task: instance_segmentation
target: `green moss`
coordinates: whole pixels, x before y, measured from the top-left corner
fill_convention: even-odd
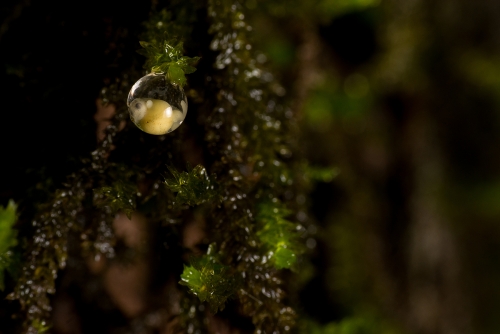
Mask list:
[[[173,177],[165,180],[166,187],[176,194],[175,200],[177,204],[186,204],[190,206],[200,205],[201,204],[211,200],[219,200],[218,186],[215,180],[215,175],[209,177],[204,167],[199,165],[187,172],[178,172],[174,167],[170,166],[168,168]]]
[[[34,320],[31,325],[31,329],[35,331],[35,333],[39,334],[43,334],[48,332],[50,328],[51,327],[47,325],[45,321],[41,321],[37,319],[38,320]]]
[[[286,333],[293,329],[296,312],[286,303],[286,293],[279,269],[292,268],[302,250],[296,224],[288,220],[292,212],[280,201],[292,187],[294,173],[285,161],[291,154],[286,114],[288,110],[282,104],[283,89],[256,60],[258,53],[252,49],[251,28],[244,20],[243,6],[237,1],[208,1],[209,30],[204,38],[212,38],[211,50],[201,50],[199,54],[215,57],[213,67],[204,70],[190,85],[190,107],[203,122],[188,121],[174,133],[153,138],[136,130],[128,121],[122,131],[121,124],[128,119],[126,96],[133,82],[131,78],[140,76],[139,71],[132,69],[103,90],[103,101],[117,107],[103,140],[83,164],[38,212],[33,220],[32,244],[26,249],[24,269],[11,298],[19,300],[24,313],[25,329],[30,330],[37,324],[48,324],[50,316],[50,295],[54,293],[56,279],[66,265],[70,241],[77,241],[73,255],[83,262],[91,255],[100,255],[115,261],[120,258],[118,243],[114,235],[113,224],[116,213],[123,211],[130,217],[136,209],[147,217],[148,224],[162,231],[155,236],[154,252],[165,245],[191,257],[180,274],[174,267],[166,270],[183,285],[179,302],[182,312],[176,315],[181,331],[204,332],[208,324],[202,303],[207,303],[213,313],[225,307],[229,298],[233,298],[242,316],[251,319],[257,331]],[[197,7],[188,2],[175,4],[175,15],[164,9],[147,21],[140,53],[147,57],[145,66],[149,71],[165,73],[172,82],[181,85],[186,83],[185,75],[194,71],[193,65],[199,59],[184,56],[183,39],[189,47],[198,46],[190,34],[192,18]],[[205,235],[202,243],[211,243],[210,251],[204,256],[194,258],[183,244],[182,231],[190,222],[190,218],[201,212]],[[204,139],[198,148],[207,162],[180,172],[171,166],[185,164],[183,151],[194,128],[203,132],[195,134]],[[170,173],[163,182],[161,176],[166,165]],[[210,77],[209,81],[200,84],[200,77]],[[184,258],[176,258],[179,270]]]
[[[0,207],[0,290],[5,290],[4,281],[5,270],[12,272],[12,268],[14,255],[13,249],[17,244],[17,231],[13,227],[17,219],[17,214],[16,212],[17,206],[11,199],[5,208]]]
[[[207,255],[197,258],[192,258],[189,266],[185,266],[181,278],[180,284],[187,286],[193,294],[197,296],[202,302],[208,302],[212,311],[216,312],[223,309],[226,301],[230,296],[234,294],[238,286],[237,281],[231,271],[230,267],[222,265],[219,261],[216,256],[212,255],[209,250]]]
[[[112,184],[112,186],[105,186],[100,188],[94,189],[94,204],[98,207],[102,208],[105,207],[109,207],[114,214],[122,210],[127,216],[130,219],[136,207],[135,199],[135,195],[137,191],[135,185],[122,181],[117,181]]]
[[[185,85],[186,81],[185,74],[193,73],[197,69],[193,66],[201,57],[191,57],[183,56],[183,43],[179,42],[175,43],[164,41],[159,42],[155,41],[151,42],[141,41],[140,44],[143,48],[137,52],[147,57],[145,67],[153,73],[164,73],[167,79],[173,83],[181,86]]]
[[[256,220],[258,224],[258,229],[257,236],[263,244],[268,256],[274,263],[278,269],[291,268],[296,261],[299,254],[303,252],[301,243],[297,235],[297,225],[284,218],[292,213],[279,203],[266,202],[259,205]]]
[[[307,166],[303,169],[305,169],[305,173],[306,177],[312,181],[321,182],[330,182],[340,174],[340,169],[337,167],[323,167],[311,166]]]

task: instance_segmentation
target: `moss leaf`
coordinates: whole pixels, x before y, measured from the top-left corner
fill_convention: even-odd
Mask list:
[[[222,265],[214,255],[208,255],[198,258],[192,258],[190,266],[184,266],[184,270],[181,276],[180,284],[188,287],[193,294],[197,296],[203,302],[208,302],[213,312],[223,309],[226,301],[236,290],[238,285],[236,279],[232,273],[230,267]]]
[[[260,230],[256,233],[267,252],[269,257],[273,260],[277,269],[291,268],[296,261],[298,255],[303,252],[303,246],[298,238],[296,226],[297,225],[285,219],[290,213],[281,203],[265,202],[259,205],[256,219]]]
[[[190,206],[199,205],[208,201],[219,199],[218,185],[215,180],[215,176],[213,175],[209,177],[204,167],[199,165],[188,172],[180,172],[170,165],[168,168],[173,177],[165,180],[166,186],[172,191],[177,193],[176,198],[177,204],[186,204]]]
[[[172,40],[165,40],[161,42],[155,41],[150,42],[144,41],[139,42],[143,49],[136,51],[142,55],[147,57],[145,68],[154,73],[164,73],[169,81],[175,84],[182,86],[187,82],[185,74],[193,73],[196,69],[194,66],[200,58],[183,56],[183,43]]]
[[[123,211],[130,220],[132,214],[135,210],[136,205],[135,198],[136,190],[134,184],[118,181],[111,186],[105,186],[100,188],[94,189],[94,204],[98,207],[103,207],[107,206],[114,212]]]

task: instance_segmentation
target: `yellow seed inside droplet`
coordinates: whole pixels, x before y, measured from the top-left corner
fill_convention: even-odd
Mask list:
[[[182,123],[183,117],[182,112],[174,108],[168,103],[166,101],[155,99],[149,99],[137,98],[130,103],[130,108],[131,118],[138,127],[145,132],[150,134],[159,135],[165,134],[172,130],[172,131]]]

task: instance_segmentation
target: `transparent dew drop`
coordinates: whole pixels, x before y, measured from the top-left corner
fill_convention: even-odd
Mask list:
[[[147,133],[155,135],[162,135],[173,131],[179,127],[185,119],[188,108],[188,104],[186,95],[181,87],[170,82],[166,79],[164,74],[149,74],[138,80],[132,87],[129,93],[127,101],[130,117],[133,122],[138,128]]]

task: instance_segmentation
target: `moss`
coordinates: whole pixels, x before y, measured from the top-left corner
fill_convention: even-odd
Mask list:
[[[165,41],[157,42],[151,42],[141,41],[140,43],[143,48],[137,52],[147,57],[145,67],[153,73],[164,73],[167,79],[173,83],[182,86],[186,85],[186,79],[185,74],[193,73],[196,69],[193,65],[201,58],[197,57],[191,57],[183,56],[183,42],[174,43]]]
[[[174,167],[170,166],[168,168],[173,177],[173,178],[164,180],[167,188],[176,193],[175,203],[179,205],[186,204],[190,206],[200,205],[201,204],[211,200],[219,201],[218,185],[215,181],[215,175],[209,177],[204,167],[199,165],[187,172],[178,172]]]
[[[106,186],[94,189],[94,204],[98,207],[109,207],[113,213],[117,213],[122,210],[130,220],[132,214],[135,210],[136,205],[135,202],[135,198],[136,190],[134,185],[119,180],[110,186]]]
[[[18,244],[17,235],[17,231],[13,228],[15,223],[17,220],[17,214],[16,212],[17,206],[11,199],[5,208],[0,207],[0,290],[4,290],[5,288],[4,282],[5,272],[13,273],[14,260],[15,256],[14,251],[14,247]]]
[[[185,269],[180,271],[176,265],[164,269],[167,276],[174,276],[180,283],[180,314],[173,315],[180,330],[200,333],[206,331],[209,314],[202,303],[208,303],[212,312],[220,310],[232,299],[232,305],[242,317],[250,319],[256,331],[264,333],[280,333],[292,331],[296,312],[286,303],[286,293],[279,269],[292,267],[302,251],[298,225],[286,219],[293,213],[286,206],[285,192],[293,190],[293,178],[297,173],[288,162],[291,150],[287,108],[281,104],[282,88],[256,59],[259,53],[252,49],[251,28],[245,21],[244,9],[238,1],[209,1],[206,14],[190,2],[173,4],[174,12],[159,10],[146,24],[142,44],[148,71],[165,73],[172,82],[187,86],[185,74],[193,73],[198,56],[190,58],[184,55],[183,39],[189,50],[197,49],[205,61],[213,60],[213,68],[201,63],[203,73],[196,72],[186,91],[193,100],[189,107],[203,122],[187,121],[173,134],[152,137],[138,131],[127,120],[126,96],[135,79],[142,75],[132,66],[101,91],[103,103],[114,105],[116,112],[105,132],[104,138],[81,166],[37,213],[32,222],[31,242],[25,250],[22,273],[10,298],[18,300],[24,313],[24,332],[40,331],[50,324],[51,298],[57,289],[56,279],[64,272],[70,256],[83,267],[86,259],[96,255],[111,261],[121,258],[119,242],[114,234],[113,224],[116,214],[123,212],[130,218],[137,211],[146,216],[149,224],[161,231],[151,248],[157,250],[165,245],[178,251],[170,262],[182,263]],[[182,230],[193,216],[193,211],[203,216],[206,234],[202,244],[211,244],[207,254],[194,256],[182,243]],[[201,132],[202,142],[198,147],[206,161],[187,171],[179,171],[175,166],[188,165],[183,156],[184,145],[193,134],[193,128]],[[192,40],[190,22],[201,14],[208,15],[210,27],[203,38],[211,38],[210,49]],[[76,242],[72,253],[67,252],[70,241]]]
[[[207,254],[198,258],[192,258],[189,266],[184,266],[184,270],[180,277],[181,279],[180,284],[187,286],[193,294],[197,296],[201,302],[207,301],[213,313],[223,309],[226,300],[234,294],[238,286],[238,282],[229,266],[222,265],[215,255],[209,250]]]
[[[278,269],[289,268],[296,262],[297,258],[303,251],[303,245],[297,235],[297,225],[287,220],[286,217],[290,215],[291,211],[287,210],[283,205],[279,203],[266,202],[259,205],[256,218],[258,225],[258,230],[257,235],[259,239],[264,246],[267,256],[274,264]]]

